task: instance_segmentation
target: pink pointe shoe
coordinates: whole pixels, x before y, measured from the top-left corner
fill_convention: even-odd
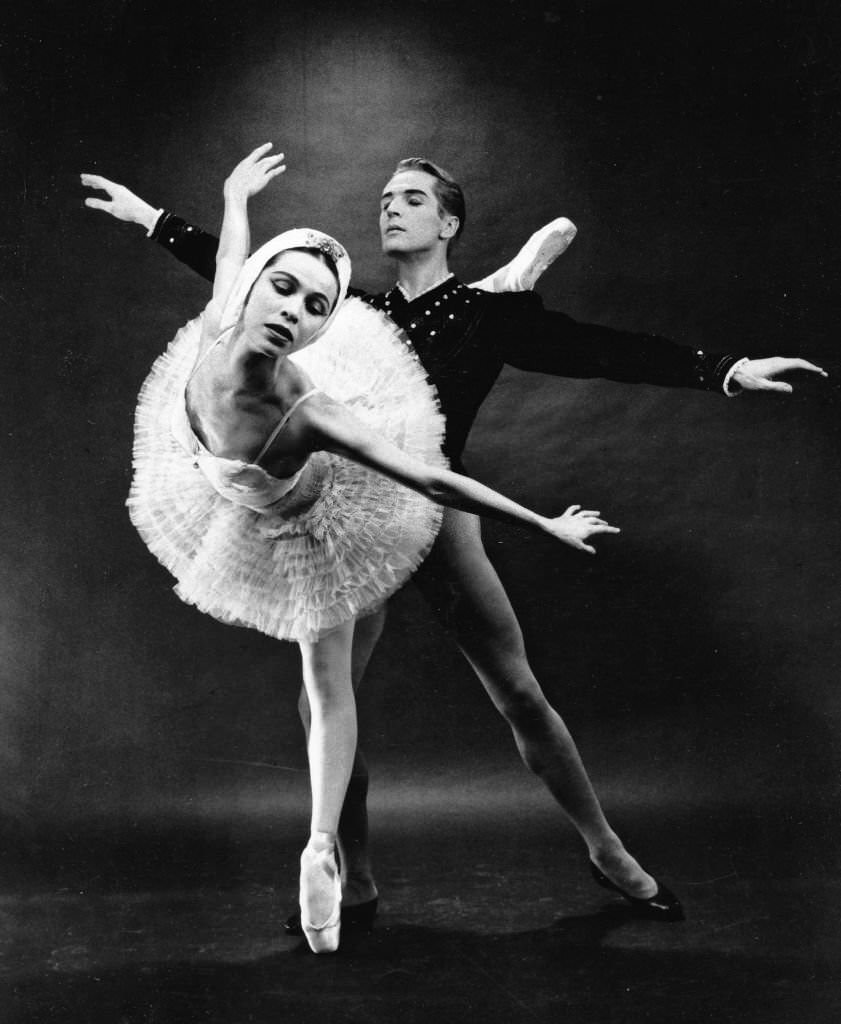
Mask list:
[[[300,890],[301,928],[311,949],[315,954],[334,952],[338,949],[341,917],[341,876],[337,866],[334,844],[321,845],[310,842],[301,855]]]

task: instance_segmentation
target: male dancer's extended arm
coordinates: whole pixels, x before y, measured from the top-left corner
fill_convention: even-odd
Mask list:
[[[176,257],[207,280],[213,282],[216,271],[216,261],[219,239],[215,236],[163,209],[157,209],[126,187],[102,176],[93,174],[81,174],[82,185],[105,192],[108,198],[89,197],[84,200],[87,207],[101,210],[119,220],[137,224],[146,230],[148,236],[173,252]]]
[[[492,343],[507,363],[519,369],[575,378],[601,378],[623,382],[647,383],[673,387],[687,387],[723,393],[725,378],[740,359],[738,355],[692,348],[653,334],[631,332],[595,324],[578,322],[566,314],[545,309],[539,296],[533,293],[511,293],[491,296],[481,327],[493,334]]]
[[[483,319],[482,333],[489,332],[488,347],[496,350],[507,363],[522,369],[569,377],[597,377],[626,382],[641,382],[733,394],[743,389],[791,392],[791,385],[775,378],[796,369],[826,375],[822,369],[803,359],[778,357],[752,359],[680,345],[659,336],[629,332],[592,324],[580,323],[562,313],[545,310],[539,297],[529,291],[488,295],[488,301],[494,304]],[[145,228],[150,237],[207,280],[214,280],[219,239],[166,210],[158,211],[124,187],[94,174],[81,176],[84,184],[107,191],[109,200],[86,198],[86,205],[103,210],[122,220],[138,223]]]
[[[656,335],[630,332],[593,324],[581,323],[562,313],[544,309],[541,299],[532,292],[489,295],[490,308],[486,314],[495,347],[507,363],[522,369],[569,377],[589,378],[596,377],[625,382],[642,382],[674,387],[687,387],[732,395],[743,389],[791,392],[791,385],[775,378],[798,369],[827,376],[819,366],[800,358],[776,357],[757,359],[682,345]]]

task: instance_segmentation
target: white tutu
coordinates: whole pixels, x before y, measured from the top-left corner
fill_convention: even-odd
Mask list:
[[[312,455],[293,491],[261,513],[229,502],[216,491],[172,432],[173,414],[183,408],[186,385],[195,362],[201,334],[201,316],[181,329],[152,369],[141,390],[135,419],[134,476],[127,503],[132,521],[151,551],[177,579],[176,594],[221,621],[251,627],[284,640],[309,640],[354,617],[372,611],[404,583],[428,553],[440,525],[442,509],[415,492],[339,456],[321,452]],[[322,391],[345,404],[361,420],[410,455],[431,465],[447,465],[440,449],[445,427],[435,393],[418,359],[390,321],[358,299],[346,299],[329,329],[316,343],[292,357]]]

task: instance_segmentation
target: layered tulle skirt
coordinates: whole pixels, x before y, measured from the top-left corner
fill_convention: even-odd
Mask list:
[[[187,324],[155,363],[140,393],[135,421],[133,479],[127,504],[131,519],[150,550],[176,578],[179,597],[223,622],[251,627],[284,640],[310,640],[351,619],[374,610],[406,581],[429,551],[441,522],[441,509],[412,490],[342,457],[323,452],[313,453],[293,490],[260,513],[221,497],[198,468],[193,454],[177,437],[172,425],[183,415],[185,388],[196,359],[201,333],[201,317]],[[446,464],[440,450],[445,424],[433,389],[413,351],[389,320],[357,299],[347,299],[326,335],[293,358],[325,393],[346,404],[356,417],[413,457],[432,465]]]

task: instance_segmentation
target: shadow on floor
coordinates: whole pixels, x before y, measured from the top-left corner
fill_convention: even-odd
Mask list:
[[[201,1021],[231,1024],[285,1021],[355,1024],[450,1022],[466,1019],[487,1022],[550,1022],[617,1024],[738,1021],[742,1024],[824,1024],[838,1019],[841,1000],[830,996],[831,965],[784,955],[734,953],[732,949],[662,948],[674,936],[678,946],[685,927],[633,920],[622,907],[558,919],[549,927],[505,934],[489,934],[403,924],[386,916],[373,935],[345,935],[339,955],[315,957],[300,941],[277,938],[270,906],[260,914],[251,900],[233,901],[227,896],[218,900],[160,902],[154,923],[147,902],[117,908],[118,931],[100,907],[95,917],[106,933],[95,940],[88,923],[66,913],[64,945],[52,950],[48,962],[36,968],[33,960],[0,990],[6,1024],[159,1024]],[[144,958],[143,935],[154,926],[156,958]],[[632,949],[610,945],[623,929],[630,935]],[[168,958],[167,953],[192,947],[189,959]],[[200,932],[205,945],[194,943]]]
[[[521,801],[485,820],[411,812],[378,815],[376,859],[383,908],[373,935],[344,934],[339,955],[315,958],[300,941],[284,937],[279,925],[291,908],[301,839],[299,823],[278,821],[270,827],[162,825],[151,828],[82,828],[30,838],[27,856],[0,892],[0,1020],[5,1024],[287,1024],[451,1024],[465,1020],[484,1024],[826,1024],[841,1019],[839,883],[820,857],[800,855],[804,837],[775,845],[762,817],[724,808],[634,814],[628,830],[645,860],[659,870],[685,901],[688,922],[669,924],[635,919],[622,901],[612,902],[592,884],[578,839],[558,829],[555,816]],[[810,845],[826,851],[833,830],[813,824]]]

